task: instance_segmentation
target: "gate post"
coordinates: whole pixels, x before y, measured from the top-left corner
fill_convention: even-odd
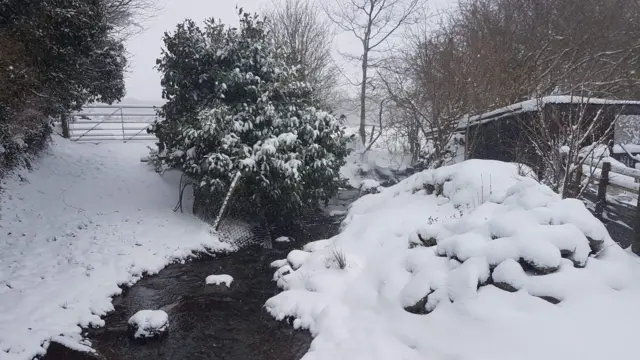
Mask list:
[[[125,131],[124,122],[123,109],[121,105],[119,109],[120,111],[121,124],[122,130],[122,134],[123,142],[126,142]]]
[[[596,217],[601,220],[603,219],[604,208],[606,207],[606,197],[607,187],[609,183],[609,175],[611,168],[611,162],[603,162],[602,169],[598,188],[597,201],[595,211]]]
[[[635,218],[634,223],[634,237],[632,240],[632,250],[636,255],[640,255],[640,190],[638,193],[638,202],[636,208]]]
[[[68,115],[65,111],[61,114],[61,118],[62,136],[65,138],[69,139],[70,137],[69,120]]]

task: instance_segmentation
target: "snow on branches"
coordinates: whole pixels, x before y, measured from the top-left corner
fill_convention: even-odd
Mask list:
[[[339,170],[347,153],[343,131],[335,117],[329,112],[319,109],[314,102],[310,85],[302,81],[295,67],[288,67],[278,55],[278,49],[268,39],[263,22],[259,18],[240,11],[240,28],[228,28],[209,19],[202,31],[191,20],[179,25],[174,33],[165,35],[165,49],[157,64],[163,73],[163,93],[168,102],[160,111],[164,119],[156,123],[152,129],[159,139],[159,150],[154,160],[164,168],[177,168],[196,180],[202,192],[215,195],[226,190],[236,170],[244,171],[241,194],[264,205],[276,206],[279,214],[316,206],[334,194],[340,184]]]

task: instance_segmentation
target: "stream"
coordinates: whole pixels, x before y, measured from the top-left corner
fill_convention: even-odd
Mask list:
[[[96,329],[88,329],[86,334],[97,354],[80,353],[53,342],[43,360],[107,359],[112,360],[190,359],[227,360],[298,360],[308,351],[312,338],[307,331],[294,330],[290,323],[276,321],[263,308],[264,302],[280,291],[272,280],[274,269],[269,266],[272,261],[285,258],[290,250],[301,247],[308,242],[331,237],[338,232],[341,216],[330,217],[329,214],[340,215],[358,196],[358,190],[345,190],[332,199],[323,213],[291,233],[273,233],[274,238],[281,235],[291,237],[296,241],[269,249],[256,246],[245,248],[233,253],[199,259],[180,264],[169,265],[156,275],[143,278],[120,296],[113,299],[115,310],[105,317],[106,326]],[[136,312],[145,309],[162,309],[168,313],[170,323],[168,333],[165,337],[144,343],[133,341],[128,336],[127,321]],[[223,286],[205,286],[204,279],[211,274],[230,274],[234,279],[230,289]]]

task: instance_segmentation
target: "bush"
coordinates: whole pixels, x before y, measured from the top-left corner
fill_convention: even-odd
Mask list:
[[[153,162],[160,165],[159,171],[169,168],[179,169],[197,182],[196,196],[221,200],[237,170],[243,172],[242,180],[234,195],[234,203],[239,204],[249,212],[262,212],[269,222],[281,223],[314,210],[337,192],[342,183],[339,179],[339,169],[345,162],[347,151],[344,133],[337,120],[331,113],[319,109],[313,99],[311,87],[300,79],[295,67],[288,67],[278,55],[278,50],[268,39],[264,24],[257,16],[240,12],[240,28],[230,28],[209,19],[203,31],[190,20],[178,25],[175,33],[164,35],[165,50],[157,65],[162,73],[163,97],[168,100],[159,112],[163,120],[156,122],[151,130],[159,139],[159,152],[153,155]]]

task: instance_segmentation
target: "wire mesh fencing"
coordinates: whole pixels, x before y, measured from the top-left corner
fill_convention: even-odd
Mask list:
[[[272,248],[272,241],[269,226],[261,209],[257,209],[255,204],[248,203],[235,193],[237,187],[241,185],[241,174],[237,172],[224,197],[216,198],[206,197],[194,190],[195,195],[193,211],[194,215],[211,225],[211,231],[222,241],[229,244],[236,249],[242,248],[254,245],[260,245],[266,248]],[[196,189],[196,182],[184,175],[180,180],[179,201],[173,211],[184,211],[182,201],[185,190],[189,187]]]

